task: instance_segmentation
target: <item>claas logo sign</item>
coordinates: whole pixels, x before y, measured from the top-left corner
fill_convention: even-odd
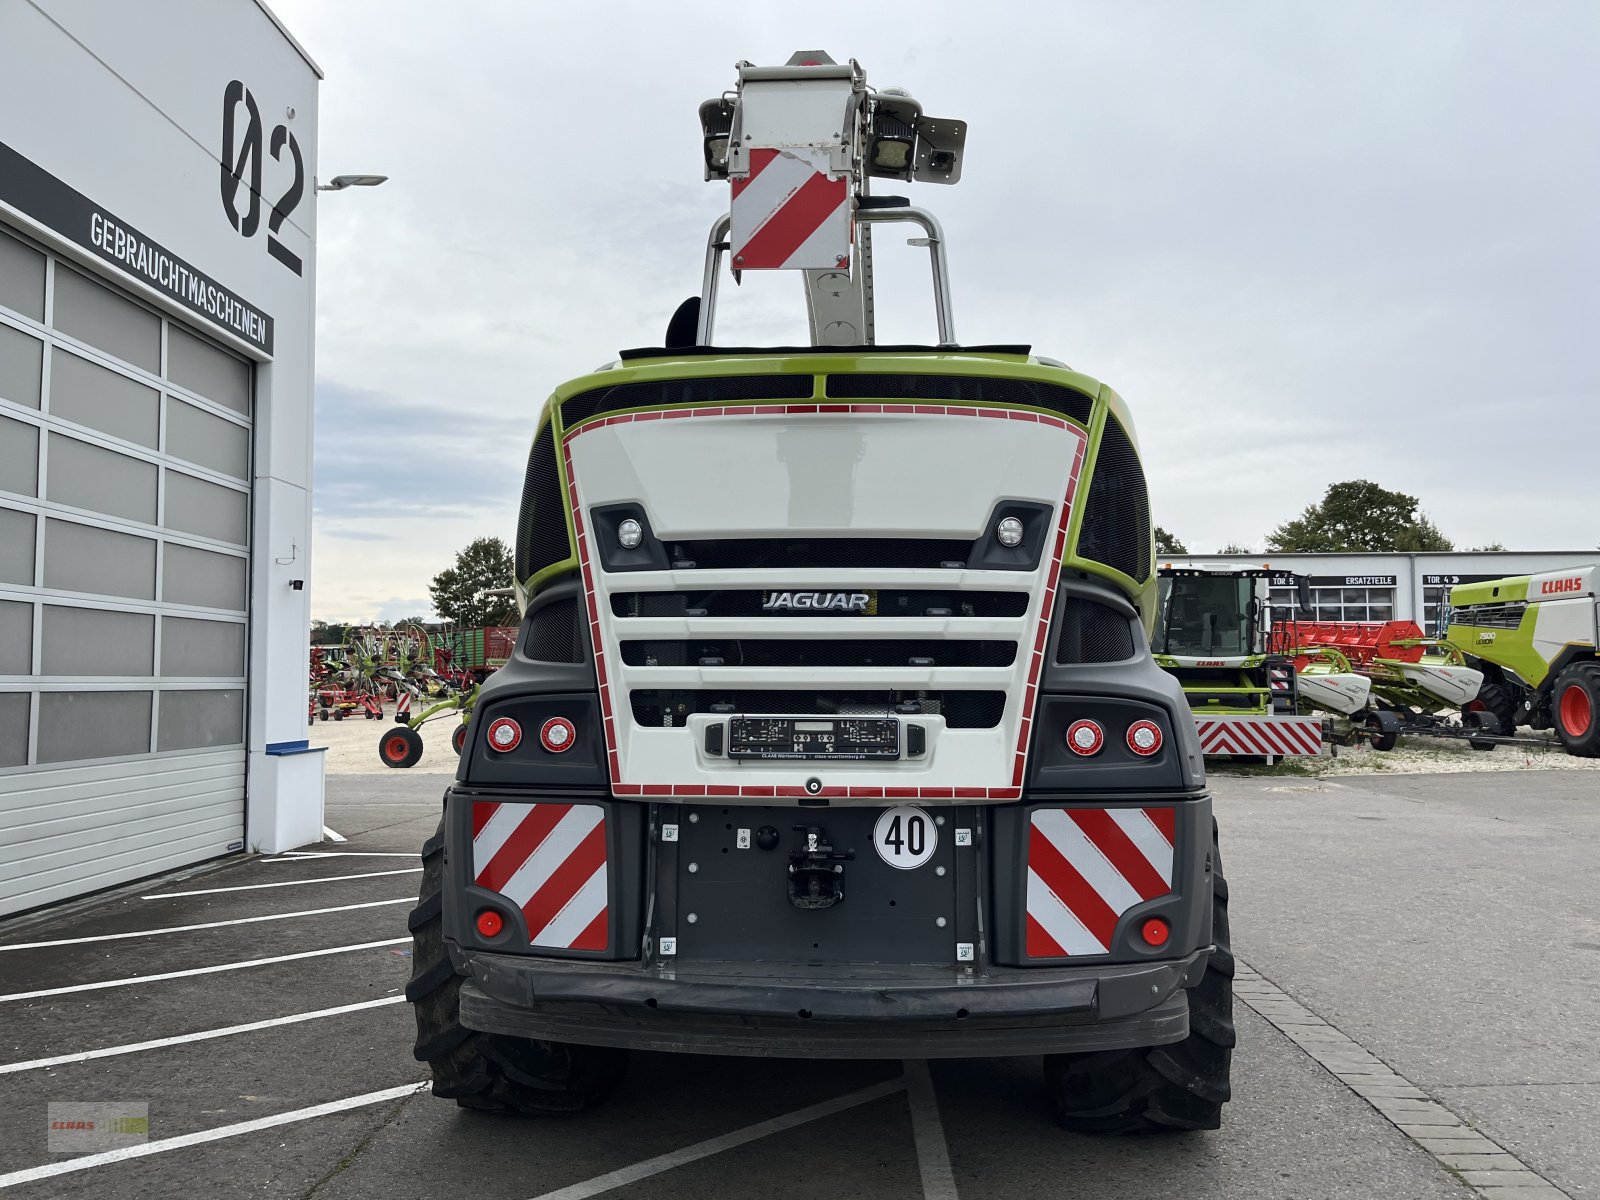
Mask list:
[[[1549,595],[1579,592],[1582,588],[1583,580],[1581,576],[1575,577],[1542,581],[1540,585],[1540,595]]]

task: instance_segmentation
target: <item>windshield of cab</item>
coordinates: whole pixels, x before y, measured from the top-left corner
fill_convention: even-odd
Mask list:
[[[1250,578],[1221,576],[1178,576],[1161,579],[1159,591],[1160,607],[1155,641],[1160,653],[1188,657],[1235,657],[1251,654],[1254,582]]]

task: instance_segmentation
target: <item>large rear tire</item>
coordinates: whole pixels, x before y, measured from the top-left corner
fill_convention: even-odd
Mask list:
[[[1600,757],[1600,662],[1582,661],[1568,666],[1557,679],[1552,698],[1552,711],[1558,735],[1568,754],[1583,757]]]
[[[1074,1132],[1117,1135],[1219,1129],[1222,1105],[1231,1098],[1231,1054],[1236,1038],[1232,1014],[1231,982],[1234,972],[1228,917],[1228,893],[1214,827],[1212,857],[1213,951],[1201,982],[1188,992],[1190,1032],[1186,1040],[1161,1046],[1048,1057],[1044,1061],[1046,1077],[1062,1126]]]
[[[454,970],[442,937],[442,905],[444,837],[442,820],[438,831],[422,848],[423,873],[418,904],[407,922],[413,935],[413,975],[404,993],[414,1008],[418,1032],[413,1055],[432,1069],[434,1095],[454,1099],[460,1107],[482,1111],[542,1115],[574,1113],[605,1101],[619,1082],[626,1067],[628,1051],[523,1039],[478,1032],[461,1025],[458,996],[463,979]]]

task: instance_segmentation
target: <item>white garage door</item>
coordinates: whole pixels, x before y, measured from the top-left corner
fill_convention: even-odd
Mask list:
[[[0,226],[0,913],[16,912],[238,849],[243,830],[252,366],[202,336]]]

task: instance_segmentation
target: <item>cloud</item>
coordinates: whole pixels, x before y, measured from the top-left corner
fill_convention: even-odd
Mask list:
[[[480,6],[443,20],[431,3],[277,1],[274,7],[322,65],[320,174],[370,168],[392,176],[382,188],[320,199],[317,496],[319,593],[350,605],[412,594],[474,535],[511,536],[527,445],[548,392],[629,347],[658,344],[672,308],[699,285],[707,229],[726,205],[726,187],[701,183],[696,105],[732,85],[734,60],[781,62],[800,45],[860,58],[875,85],[908,85],[932,113],[968,118],[971,132],[962,184],[905,188],[940,216],[949,238],[958,335],[969,344],[1024,341],[1116,386],[1135,411],[1158,521],[1197,549],[1261,538],[1340,479],[1364,477],[1420,496],[1433,519],[1462,545],[1594,546],[1600,533],[1591,480],[1600,409],[1589,346],[1600,307],[1600,127],[1592,65],[1600,46],[1600,8],[1582,0],[1513,6],[1479,0],[1325,3],[923,4],[915,21],[855,4]],[[724,279],[718,339],[729,344],[804,339],[798,280],[748,275],[742,288]],[[878,235],[880,341],[932,339],[925,255]]]

